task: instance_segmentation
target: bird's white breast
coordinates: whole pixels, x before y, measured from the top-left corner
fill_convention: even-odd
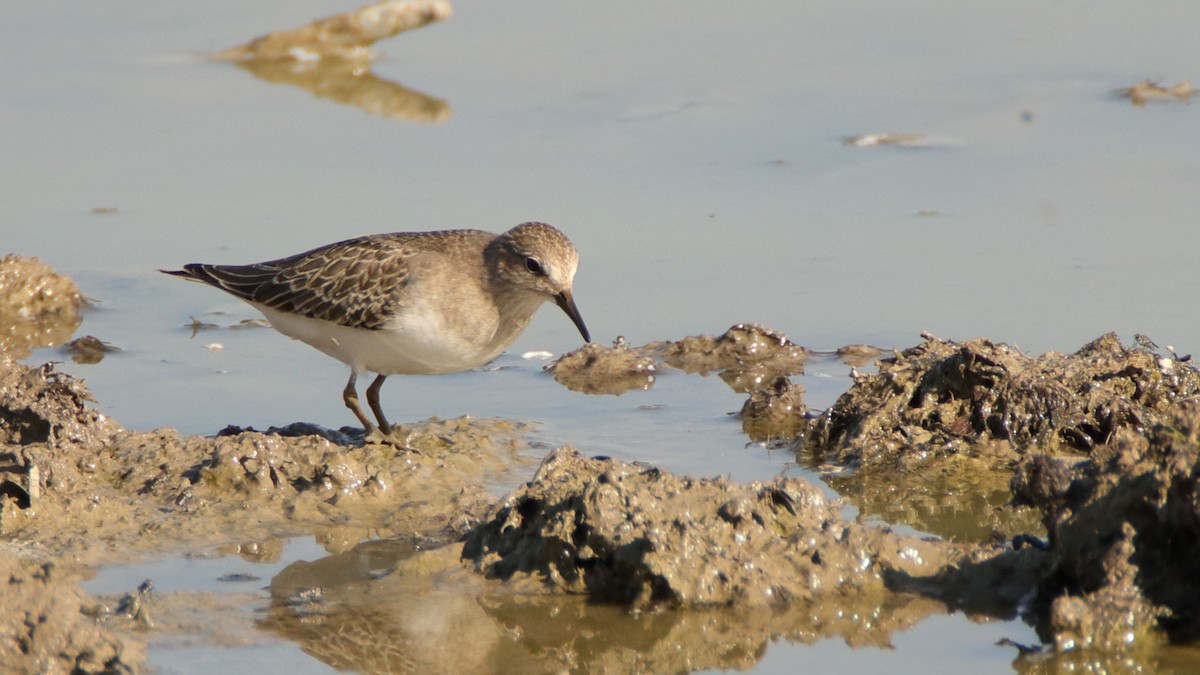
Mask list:
[[[360,372],[367,371],[383,374],[436,374],[462,371],[484,364],[500,353],[486,340],[481,343],[464,339],[456,332],[447,330],[439,313],[419,310],[407,311],[396,317],[383,329],[375,330],[348,327],[322,320],[309,318],[256,305],[276,330],[283,334],[306,343]]]

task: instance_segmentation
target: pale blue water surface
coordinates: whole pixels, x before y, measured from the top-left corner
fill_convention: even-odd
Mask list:
[[[432,123],[377,116],[197,55],[357,6],[352,0],[171,3],[113,0],[103,3],[10,3],[0,32],[0,251],[42,257],[101,302],[80,329],[124,350],[95,366],[63,365],[88,381],[103,410],[131,428],[173,427],[207,435],[230,423],[261,428],[301,420],[337,427],[353,421],[339,402],[345,367],[268,330],[210,331],[189,339],[190,316],[227,325],[257,314],[234,299],[156,273],[189,261],[251,263],[367,232],[473,227],[500,231],[525,220],[544,220],[563,228],[583,254],[575,296],[597,342],[624,336],[633,344],[722,331],[737,322],[761,322],[816,350],[861,342],[900,347],[915,344],[922,329],[954,340],[985,336],[1033,351],[1071,351],[1104,332],[1143,333],[1184,353],[1200,351],[1200,313],[1193,312],[1200,127],[1196,102],[1154,102],[1139,108],[1112,93],[1147,77],[1168,84],[1200,77],[1200,3],[856,2],[457,3],[453,19],[379,43],[374,75],[448,104],[449,117]],[[788,455],[747,444],[732,413],[743,401],[718,379],[665,374],[651,391],[596,398],[565,391],[522,353],[575,349],[580,339],[569,321],[550,305],[499,364],[510,368],[431,378],[393,378],[383,399],[398,421],[467,414],[539,421],[539,439],[697,474],[758,480],[788,470]],[[795,666],[929,673],[931,648],[942,664],[1005,673],[1016,652],[991,645],[1000,637],[1033,641],[1023,623],[977,625],[951,615],[897,639],[894,651],[855,650],[829,640],[812,647],[772,644],[759,668],[783,673]],[[825,362],[803,377],[811,407],[826,407],[847,386],[845,365]],[[926,134],[929,147],[849,147],[845,137],[884,132]],[[150,650],[160,670],[185,672],[200,662]],[[242,653],[235,662],[249,673],[257,662]]]

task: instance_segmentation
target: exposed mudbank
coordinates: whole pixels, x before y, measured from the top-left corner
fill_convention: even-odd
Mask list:
[[[1194,642],[1200,632],[1196,480],[1200,472],[1200,378],[1188,359],[1143,339],[1130,349],[1108,334],[1068,356],[1052,353],[1035,359],[985,339],[960,344],[933,338],[879,362],[878,373],[856,374],[850,390],[822,415],[809,415],[796,376],[811,353],[774,330],[739,324],[717,338],[702,336],[638,347],[590,345],[557,361],[554,377],[584,391],[618,393],[628,386],[648,386],[663,368],[719,375],[747,397],[741,421],[754,438],[791,439],[799,458],[824,469],[828,480],[869,513],[877,507],[890,519],[937,532],[943,521],[970,522],[956,542],[909,536],[845,519],[840,503],[793,477],[751,484],[676,476],[656,467],[554,450],[529,482],[498,502],[488,485],[529,467],[526,425],[500,420],[431,420],[407,427],[397,444],[367,443],[352,430],[335,431],[299,424],[263,433],[230,427],[215,437],[183,436],[171,429],[131,432],[93,409],[84,384],[49,365],[31,368],[0,357],[0,561],[14,581],[0,591],[5,606],[37,612],[71,647],[49,656],[20,614],[0,626],[5,638],[24,645],[31,669],[55,667],[44,659],[67,659],[81,670],[137,670],[142,662],[140,639],[131,629],[156,601],[170,617],[171,601],[131,595],[117,619],[73,585],[85,566],[235,542],[314,534],[336,554],[371,559],[351,578],[328,578],[333,559],[291,568],[271,583],[277,605],[263,626],[302,642],[341,668],[370,665],[380,638],[407,649],[386,651],[396,667],[492,663],[544,667],[685,669],[749,666],[770,639],[813,640],[835,635],[865,644],[887,644],[891,632],[948,608],[1001,619],[1025,611],[1044,641],[1043,653],[1120,653],[1138,660],[1162,641]],[[479,643],[460,650],[461,630],[441,642],[429,636],[430,603],[370,604],[400,597],[436,596],[443,618],[473,626]],[[629,613],[645,618],[646,643],[631,653],[624,629],[590,642],[581,634]],[[705,637],[685,661],[678,661],[681,634],[716,628],[732,633],[724,642]],[[362,643],[329,644],[321,623],[362,634]],[[366,606],[336,592],[341,583],[370,588]],[[546,610],[570,619],[544,626]]]
[[[95,618],[101,603],[81,590],[73,578],[62,579],[52,563],[39,564],[4,551],[0,551],[0,619],[0,662],[7,673],[128,673],[137,671],[144,665],[145,655],[141,640],[109,628]]]
[[[1193,643],[1200,627],[1193,546],[1200,516],[1192,498],[1196,491],[1200,377],[1190,360],[1141,336],[1128,348],[1110,333],[1067,355],[1052,352],[1034,359],[1009,346],[983,339],[960,343],[925,335],[922,344],[878,361],[878,373],[854,374],[852,388],[824,413],[811,419],[803,409],[802,390],[783,373],[759,382],[742,409],[746,425],[765,413],[774,433],[792,423],[797,457],[823,471],[828,482],[867,513],[981,544],[928,576],[885,567],[881,574],[893,590],[923,593],[957,607],[1000,616],[1016,611],[1020,598],[1034,599],[1029,611],[1049,649],[1061,652],[1087,646],[1101,652],[1141,653],[1162,639]],[[636,590],[624,600],[652,598],[688,605],[696,596],[673,588],[656,557],[682,547],[672,560],[677,563],[695,552],[675,541],[661,542],[671,530],[669,517],[652,527],[640,528],[641,499],[617,500],[609,509],[631,517],[641,535],[614,530],[598,546],[590,540],[604,529],[598,477],[591,477],[569,495],[557,494],[569,480],[533,481],[527,492],[547,481],[548,494],[514,494],[488,525],[473,532],[468,548],[479,568],[497,577],[534,572],[572,590],[606,589],[613,584],[586,581],[594,569],[627,569]],[[758,340],[754,358],[770,362],[773,350],[789,359],[805,350],[782,340]],[[777,525],[775,508],[760,511],[758,521]],[[705,521],[689,504],[688,528]],[[1013,545],[997,551],[983,543],[1012,540]],[[714,354],[725,336],[707,341]],[[624,494],[610,479],[606,490]]]
[[[519,464],[527,425],[501,420],[430,420],[406,427],[405,450],[385,444],[337,444],[328,438],[350,439],[347,435],[304,427],[305,436],[228,430],[217,437],[184,436],[169,428],[146,432],[130,432],[84,405],[91,397],[82,383],[48,364],[35,369],[11,362],[0,365],[0,495],[0,535],[14,542],[37,542],[39,555],[67,556],[85,564],[108,562],[151,552],[228,541],[230,537],[254,539],[311,532],[333,527],[370,528],[381,536],[416,532],[451,539],[460,537],[483,515],[495,498],[483,485]],[[150,535],[170,532],[166,539]]]

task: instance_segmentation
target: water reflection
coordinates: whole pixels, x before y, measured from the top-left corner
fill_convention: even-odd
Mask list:
[[[240,61],[237,65],[265,81],[299,87],[318,97],[357,107],[370,114],[416,122],[439,123],[450,119],[452,107],[448,102],[405,87],[375,75],[364,65],[351,61],[324,59],[316,62],[302,62],[287,60],[262,60]]]
[[[581,596],[521,594],[476,578],[458,565],[459,545],[423,552],[410,540],[382,540],[363,543],[349,551],[312,562],[296,562],[280,572],[271,583],[272,606],[260,626],[299,643],[305,652],[334,667],[371,672],[559,672],[563,670],[614,672],[684,672],[709,669],[751,669],[777,640],[810,645],[826,638],[839,638],[852,647],[890,648],[895,632],[909,629],[928,617],[946,612],[943,602],[908,594],[857,594],[832,602],[745,609],[671,609],[636,612],[622,606],[594,603]]]
[[[371,114],[420,122],[442,122],[449,118],[451,109],[447,102],[404,87],[394,82],[377,77],[369,69],[374,56],[369,47],[379,40],[447,18],[451,15],[450,4],[442,0],[386,0],[341,14],[321,19],[300,28],[273,32],[215,54],[214,58],[235,63],[265,81],[296,86],[322,98],[357,107]]]

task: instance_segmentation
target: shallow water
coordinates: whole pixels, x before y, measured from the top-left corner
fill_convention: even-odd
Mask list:
[[[0,80],[8,94],[0,105],[1,246],[46,260],[101,302],[80,329],[124,350],[94,366],[63,366],[88,381],[105,411],[132,428],[172,427],[209,435],[229,423],[265,427],[303,420],[335,427],[354,421],[339,403],[345,367],[268,330],[212,330],[190,337],[190,316],[227,327],[257,314],[234,299],[154,272],[190,261],[249,263],[367,232],[468,226],[500,230],[527,219],[547,220],[565,230],[583,254],[575,296],[598,342],[625,336],[634,344],[722,330],[743,320],[765,324],[816,350],[858,342],[901,347],[916,343],[921,329],[956,340],[985,335],[1032,351],[1073,350],[1104,332],[1143,333],[1184,353],[1200,351],[1200,317],[1194,312],[1195,186],[1200,174],[1196,104],[1168,101],[1137,107],[1111,93],[1147,77],[1169,84],[1196,77],[1198,4],[1180,1],[1138,5],[1021,2],[969,7],[950,0],[906,3],[772,2],[745,8],[710,2],[609,5],[461,3],[452,20],[381,42],[374,75],[447,103],[450,116],[430,123],[378,116],[196,56],[354,6],[354,2],[220,2],[186,7],[122,0],[101,4],[24,3],[9,8],[0,53]],[[451,376],[390,379],[382,396],[398,421],[467,414],[538,421],[540,442],[662,465],[674,471],[749,480],[800,471],[787,453],[750,445],[732,416],[744,400],[718,379],[664,372],[651,390],[601,398],[566,391],[521,354],[533,350],[566,351],[579,345],[574,327],[550,306],[494,368]],[[1031,642],[1031,630],[1020,624],[973,624],[954,616],[930,620],[896,638],[895,651],[853,649],[828,641],[811,646],[772,645],[757,667],[781,672],[809,659],[869,670],[925,671],[929,668],[1007,670],[1015,651],[992,646],[999,635]],[[826,407],[846,385],[847,366],[819,360],[802,379],[812,408]],[[849,147],[844,137],[877,132],[926,133],[930,147]],[[255,649],[233,659],[248,672],[267,662],[320,671],[318,661]],[[146,570],[161,588],[190,574],[169,559]],[[151,652],[164,671],[187,670],[195,654]],[[49,349],[36,358],[67,358]]]

